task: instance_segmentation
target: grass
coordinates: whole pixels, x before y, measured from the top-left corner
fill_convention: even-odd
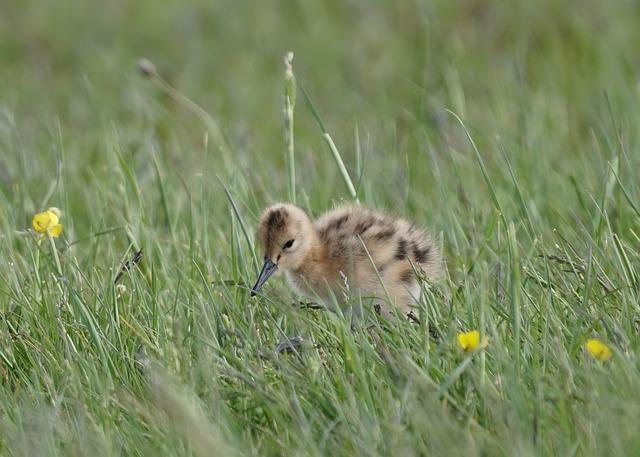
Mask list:
[[[638,447],[640,368],[639,353],[640,131],[637,6],[628,2],[403,2],[276,2],[272,5],[237,2],[88,2],[63,0],[22,2],[5,6],[0,21],[0,314],[0,452],[7,455],[634,455]],[[263,206],[293,197],[314,215],[353,198],[430,227],[442,237],[448,272],[446,279],[424,293],[416,311],[421,323],[372,322],[372,329],[353,328],[338,314],[300,308],[283,280],[272,281],[262,296],[250,299],[247,288],[257,275],[252,231]],[[38,243],[27,231],[33,214],[51,206],[62,208],[64,231],[54,243]],[[465,355],[456,345],[456,333],[476,329],[490,338],[487,349]],[[592,336],[606,342],[614,352],[609,362],[594,361],[583,347]],[[138,74],[136,61],[148,57],[176,94]],[[292,354],[276,355],[276,344],[295,334],[307,337],[305,346]],[[143,261],[114,284],[120,265],[142,248]],[[296,99],[282,59],[291,50],[295,53]]]

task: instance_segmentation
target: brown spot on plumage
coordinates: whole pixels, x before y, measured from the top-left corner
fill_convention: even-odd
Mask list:
[[[323,227],[319,230],[319,236],[323,239],[327,239],[334,236],[340,236],[339,232],[340,230],[345,224],[349,218],[349,214],[346,214],[334,220],[333,220],[327,225]]]
[[[337,258],[344,256],[347,248],[346,241],[344,234],[340,234],[336,238],[332,240],[331,244],[329,246],[329,253],[330,257]]]
[[[340,230],[349,218],[349,214],[346,214],[333,221],[328,225],[327,229],[330,230]]]
[[[425,263],[428,261],[431,248],[429,246],[422,248],[416,243],[414,243],[413,248],[413,252],[415,260],[418,263]]]
[[[375,220],[371,218],[367,219],[359,222],[356,226],[354,230],[357,235],[361,235],[374,225]]]
[[[268,229],[273,230],[281,230],[284,226],[286,222],[287,214],[285,210],[281,209],[274,209],[268,215],[265,223]]]
[[[403,260],[406,258],[407,250],[407,241],[403,238],[402,237],[398,243],[398,248],[394,258],[397,260]]]
[[[374,235],[374,238],[379,241],[383,241],[388,239],[392,237],[395,233],[395,231],[393,228],[389,228],[381,231]]]
[[[406,269],[400,274],[400,278],[401,282],[407,285],[409,285],[413,283],[414,278],[414,274],[412,270],[410,269]]]

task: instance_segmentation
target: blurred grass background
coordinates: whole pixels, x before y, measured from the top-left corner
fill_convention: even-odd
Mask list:
[[[636,2],[360,1],[117,1],[39,0],[0,4],[0,379],[0,450],[10,455],[325,455],[515,455],[631,455],[637,447],[639,369],[638,358],[639,131],[640,9]],[[249,300],[245,287],[256,275],[245,233],[252,234],[260,209],[287,196],[283,110],[284,54],[294,51],[294,69],[357,184],[360,201],[429,226],[442,237],[449,277],[420,303],[421,325],[394,324],[373,334],[355,330],[337,316],[290,307],[294,299],[282,281],[274,283],[260,300]],[[299,91],[295,113],[295,148],[298,203],[316,215],[350,198],[314,118]],[[200,119],[137,72],[136,61],[148,57],[165,79],[208,112],[219,125],[231,150],[219,152]],[[23,233],[35,213],[51,206],[63,209],[64,235],[57,243],[63,270],[60,276],[47,243],[39,245]],[[492,339],[486,353],[465,357],[455,346],[455,332],[478,327]],[[581,345],[593,335],[612,345],[616,356],[608,365],[589,360]],[[112,283],[122,261],[138,248],[145,250],[141,268],[123,278],[128,291],[118,294]],[[316,344],[297,356],[277,357],[276,342],[300,332]],[[460,117],[478,149],[477,155],[453,113]],[[430,340],[426,319],[439,330],[440,339]],[[241,217],[234,216],[222,184],[228,189]]]

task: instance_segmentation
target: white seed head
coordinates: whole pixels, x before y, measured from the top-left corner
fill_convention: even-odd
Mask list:
[[[139,70],[143,76],[148,77],[154,77],[158,75],[157,70],[154,64],[150,60],[142,58],[138,60],[137,64]]]
[[[120,298],[126,293],[127,289],[125,285],[123,284],[118,284],[116,287],[116,294],[117,298]]]
[[[284,60],[285,68],[285,77],[288,78],[292,78],[293,76],[293,72],[292,63],[294,55],[293,52],[288,52],[285,56]]]

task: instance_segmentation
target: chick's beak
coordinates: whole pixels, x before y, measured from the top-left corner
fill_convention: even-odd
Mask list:
[[[277,264],[273,262],[270,258],[265,258],[265,260],[262,269],[259,274],[258,278],[255,284],[251,290],[251,296],[255,296],[267,280],[276,272],[277,268]]]

